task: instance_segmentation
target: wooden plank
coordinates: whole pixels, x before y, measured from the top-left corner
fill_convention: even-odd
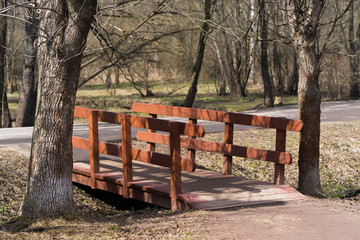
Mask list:
[[[168,155],[160,153],[147,151],[142,150],[133,148],[132,151],[133,159],[139,161],[152,164],[170,168],[171,166],[171,157]],[[193,160],[189,159],[181,158],[181,170],[191,172],[195,171]]]
[[[247,147],[229,144],[219,143],[195,139],[181,138],[181,148],[189,148],[204,151],[230,155],[240,157],[257,160],[272,162],[282,164],[289,164],[292,162],[292,158],[291,154],[284,152],[265,150]],[[169,136],[163,134],[142,132],[137,132],[137,139],[143,141],[153,141],[157,143],[169,145]]]
[[[90,168],[92,184],[91,186],[94,190],[96,187],[96,181],[95,174],[99,172],[99,151],[98,124],[97,111],[91,111],[90,115],[89,116],[89,137],[90,157]]]
[[[132,107],[132,111],[162,115],[206,120],[213,121],[230,123],[237,124],[260,127],[269,128],[273,128],[291,131],[301,131],[304,123],[300,120],[295,120],[280,118],[247,114],[241,113],[237,113],[218,111],[201,109],[180,107],[160,105],[153,104],[137,103],[133,103]]]
[[[151,142],[148,142],[147,145],[147,151],[155,151],[156,144]],[[157,114],[149,114],[149,118],[155,118],[155,119],[157,118]],[[155,133],[156,131],[157,130],[149,129],[148,132],[152,132]]]
[[[129,116],[123,116],[121,123],[121,132],[122,154],[122,159],[123,181],[123,196],[128,199],[128,187],[127,189],[128,182],[132,181],[133,178],[132,173],[132,156],[131,135],[131,116],[127,115]]]
[[[167,120],[151,118],[144,117],[138,116],[131,116],[131,125],[134,127],[149,129],[151,129],[159,131],[170,132],[169,124],[168,123],[169,121]],[[205,135],[205,130],[203,126],[199,125],[184,123],[180,123],[179,121],[179,128],[180,134],[183,134],[191,136],[202,137]]]
[[[224,143],[227,144],[233,144],[233,137],[234,125],[231,123],[225,123],[224,136]],[[226,154],[224,154],[223,161],[223,175],[232,175],[232,155]]]
[[[187,157],[188,159],[192,159],[194,162],[195,165],[196,150],[194,149],[188,149],[187,152]],[[197,124],[197,119],[189,119],[188,123],[191,124]],[[196,137],[192,136],[188,136],[188,138],[192,139],[196,139]]]
[[[89,139],[73,136],[72,139],[72,146],[75,148],[83,149],[84,150],[88,150],[88,151],[90,150],[89,143]]]
[[[278,151],[285,152],[286,148],[286,130],[282,130],[278,129],[276,131],[276,151]],[[274,180],[274,184],[284,184],[285,180],[285,165],[277,163],[275,163],[275,169]]]
[[[180,158],[181,160],[180,153],[180,132],[179,125],[181,125],[177,122],[171,122],[169,123],[170,129],[170,146],[171,166],[170,170],[171,184],[171,195],[170,193],[171,201],[171,210],[174,211],[178,210],[177,195],[182,193],[181,187],[181,163]]]
[[[91,111],[91,109],[79,107],[75,107],[74,110],[74,117],[88,119]]]

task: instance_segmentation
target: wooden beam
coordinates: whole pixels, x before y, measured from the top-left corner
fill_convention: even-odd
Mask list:
[[[98,129],[98,122],[97,111],[91,111],[88,120],[89,118],[89,138],[90,158],[90,162],[91,182],[91,188],[96,189],[96,173],[99,173],[100,169],[99,164],[99,150]]]
[[[123,196],[128,199],[128,182],[131,182],[133,178],[132,173],[132,161],[131,130],[131,116],[129,115],[125,115],[127,116],[123,116],[121,123],[121,133],[122,155],[122,159],[123,181]]]
[[[156,144],[151,142],[148,142],[147,145],[147,151],[155,151]],[[157,118],[157,114],[149,114],[149,118],[155,118],[155,119]],[[156,131],[157,130],[149,129],[148,128],[148,132],[152,132],[155,133]]]
[[[181,178],[181,163],[180,158],[181,160],[180,153],[180,130],[179,125],[181,125],[177,122],[171,122],[169,123],[170,129],[170,148],[171,166],[170,170],[171,184],[171,191],[170,195],[171,199],[171,210],[174,211],[178,210],[178,202],[177,195],[182,193]]]
[[[274,180],[274,184],[281,185],[283,185],[285,181],[285,165],[283,164],[275,163],[275,169]],[[278,151],[285,152],[286,148],[286,130],[283,130],[277,129],[276,134],[276,151]]]
[[[229,123],[268,128],[273,128],[291,131],[301,131],[304,123],[300,120],[294,120],[274,117],[262,116],[241,113],[237,113],[218,111],[201,109],[180,107],[160,105],[153,104],[137,103],[133,103],[132,107],[132,111],[162,115],[180,117],[213,121]]]
[[[233,137],[234,125],[231,123],[225,123],[224,136],[224,143],[227,144],[233,144]],[[223,161],[223,172],[222,170],[223,175],[232,175],[232,155],[226,154],[224,154]]]
[[[251,159],[272,162],[282,164],[291,164],[292,160],[291,154],[284,152],[265,150],[247,147],[229,144],[220,143],[201,140],[195,139],[181,138],[181,147],[184,148],[196,149],[197,150],[229,155]],[[137,132],[137,139],[143,141],[152,141],[160,144],[164,144],[169,145],[169,136],[167,135],[157,133]]]

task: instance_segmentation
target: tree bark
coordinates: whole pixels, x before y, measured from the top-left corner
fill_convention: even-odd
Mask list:
[[[29,168],[28,182],[20,214],[24,217],[32,218],[54,216],[54,214],[71,214],[74,209],[72,186],[72,133],[74,105],[80,70],[81,59],[89,29],[96,10],[96,0],[55,0],[51,1],[40,0],[40,18],[38,43],[39,75],[38,105],[35,122]]]
[[[359,55],[360,43],[360,23],[358,24],[357,29],[356,31],[354,28],[355,26],[354,21],[355,23],[354,14],[354,1],[352,0],[351,2],[349,22],[349,51],[350,75],[350,93],[349,95],[351,99],[359,99],[360,97],[359,84],[360,79],[359,68],[359,62],[360,64],[358,53]]]
[[[211,7],[211,0],[205,0],[204,10],[205,16],[204,20],[200,34],[198,46],[198,51],[197,58],[194,65],[192,72],[192,83],[190,88],[189,88],[187,96],[182,106],[187,107],[192,107],[196,97],[198,81],[200,72],[201,70],[205,49],[207,36],[209,32],[209,20],[211,19],[211,15],[210,11]]]
[[[6,128],[11,126],[11,120],[10,113],[8,105],[7,97],[6,84],[6,78],[5,74],[6,64],[6,46],[7,24],[7,20],[5,16],[0,16],[0,127],[4,128],[5,127]],[[1,1],[0,6],[1,8],[5,8],[7,5],[7,1]]]
[[[321,97],[319,86],[320,62],[320,57],[317,53],[316,48],[316,40],[319,36],[318,35],[319,20],[325,1],[321,0],[313,0],[304,4],[304,1],[285,1],[285,5],[284,9],[288,9],[288,18],[293,35],[296,49],[299,59],[299,82],[298,89],[299,117],[305,124],[300,136],[299,159],[299,190],[305,194],[314,195],[321,195],[321,190],[319,164],[320,117],[321,111],[320,109]]]
[[[272,86],[269,72],[268,57],[267,51],[268,49],[268,31],[267,29],[268,25],[267,20],[265,14],[265,2],[264,0],[260,0],[259,6],[260,8],[260,13],[259,17],[260,23],[261,33],[261,70],[264,87],[264,106],[267,107],[272,107],[274,106],[273,99]]]
[[[36,105],[37,91],[37,86],[35,78],[36,53],[35,42],[37,33],[36,28],[38,21],[35,15],[36,14],[34,10],[30,9],[28,13],[30,15],[26,17],[27,22],[25,24],[25,31],[26,37],[24,41],[24,65],[22,81],[22,86],[20,94],[19,104],[19,108],[17,112],[16,125],[18,127],[32,126],[34,125]]]
[[[292,55],[291,65],[291,70],[290,75],[287,82],[287,91],[286,89],[287,94],[294,95],[296,95],[297,94],[299,78],[299,71],[297,59],[297,54],[295,49],[294,48],[294,52]]]

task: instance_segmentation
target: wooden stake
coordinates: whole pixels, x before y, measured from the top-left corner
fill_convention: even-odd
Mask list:
[[[235,126],[231,123],[225,123],[224,136],[224,143],[229,144],[233,144],[233,126]],[[223,162],[223,175],[231,175],[232,173],[232,156],[230,155],[224,155]]]
[[[88,120],[89,130],[90,160],[90,164],[91,184],[91,188],[96,189],[96,173],[99,173],[100,169],[99,164],[99,148],[98,127],[98,112],[96,111],[91,111]]]
[[[181,178],[181,166],[180,145],[180,138],[179,123],[175,122],[170,122],[170,146],[171,166],[170,170],[171,180],[171,195],[170,193],[171,201],[171,207],[172,211],[174,211],[178,210],[177,197],[177,195],[182,193]]]
[[[285,152],[286,148],[286,130],[282,130],[278,129],[276,131],[276,151],[283,152]],[[279,164],[275,163],[275,169],[274,180],[274,184],[281,185],[283,185],[285,181],[285,165],[283,164]]]
[[[121,131],[122,157],[123,179],[123,195],[124,199],[129,197],[128,186],[128,182],[131,182],[133,178],[132,173],[132,156],[131,135],[131,117],[130,115],[126,115],[122,117],[121,122]]]

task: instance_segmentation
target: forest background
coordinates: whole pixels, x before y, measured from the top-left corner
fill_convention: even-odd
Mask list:
[[[289,28],[280,1],[245,1],[235,0],[179,1],[175,0],[161,1],[152,0],[136,1],[132,0],[126,1],[107,0],[98,2],[97,11],[83,55],[77,105],[127,112],[133,101],[142,101],[176,105],[190,106],[227,111],[239,111],[297,102],[297,86],[299,75],[298,61]],[[36,33],[37,13],[32,7],[34,3],[30,1],[2,1],[1,33],[2,49],[2,67],[0,73],[2,126],[22,126],[33,125],[33,117],[35,110],[37,81],[36,60]],[[359,23],[359,1],[327,1],[321,19],[316,45],[321,56],[321,72],[319,82],[323,100],[359,99]],[[198,89],[201,95],[196,100],[195,95]],[[202,85],[198,88],[199,78]]]

